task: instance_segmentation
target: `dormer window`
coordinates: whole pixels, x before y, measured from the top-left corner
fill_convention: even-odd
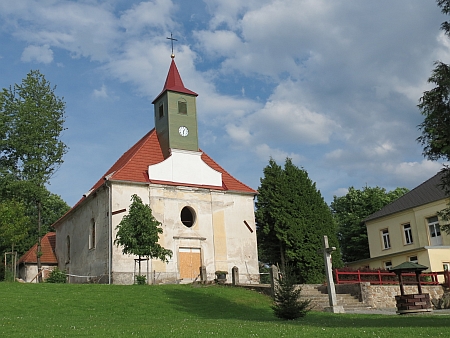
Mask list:
[[[185,99],[180,99],[178,102],[178,113],[183,115],[187,115],[187,103]]]

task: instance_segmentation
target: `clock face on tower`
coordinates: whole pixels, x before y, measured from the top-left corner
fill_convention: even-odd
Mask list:
[[[179,134],[184,137],[188,136],[189,131],[187,127],[185,126],[180,126],[178,130]]]

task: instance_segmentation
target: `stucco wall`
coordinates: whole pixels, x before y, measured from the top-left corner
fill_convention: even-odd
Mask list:
[[[209,280],[215,279],[215,270],[227,270],[230,277],[232,266],[238,266],[241,273],[240,281],[244,283],[258,282],[259,275],[253,202],[253,196],[233,193],[225,193],[197,188],[156,185],[132,185],[116,183],[113,186],[113,210],[128,209],[131,195],[135,193],[141,197],[144,203],[150,204],[154,217],[162,223],[163,233],[159,242],[163,247],[172,250],[173,255],[167,264],[157,260],[149,262],[151,271],[156,283],[180,281],[179,248],[193,248],[200,249],[202,265],[206,267],[207,276]],[[113,275],[114,283],[127,284],[132,283],[132,277],[134,270],[134,257],[123,255],[120,248],[113,246]],[[192,227],[186,227],[181,221],[180,214],[182,209],[187,206],[194,210],[196,221]],[[127,213],[121,213],[113,216],[113,238],[115,238],[116,228],[122,218]],[[245,224],[244,219],[254,232],[252,233]],[[146,272],[146,261],[141,268]]]
[[[380,256],[416,249],[430,245],[430,241],[428,228],[426,218],[436,216],[437,212],[446,207],[446,200],[439,201],[415,208],[406,211],[367,222],[367,229],[369,240],[370,256],[373,258]],[[391,249],[383,249],[380,231],[387,228],[389,231],[391,245]],[[411,225],[413,240],[413,244],[406,244],[404,240],[403,225],[407,223]],[[450,245],[450,237],[442,232],[443,245]]]
[[[56,226],[56,245],[55,250],[58,260],[58,268],[74,276],[69,276],[69,282],[80,283],[92,282],[108,283],[108,248],[109,244],[108,221],[108,190],[102,187],[97,192],[90,195],[87,198],[81,205],[64,219],[65,220]],[[89,240],[90,230],[92,222],[95,222],[95,247],[89,249]],[[70,239],[70,245],[68,245],[68,236]]]
[[[117,227],[124,216],[128,213],[132,195],[137,194],[145,204],[149,204],[156,219],[162,223],[163,233],[160,237],[159,243],[166,248],[172,250],[173,254],[168,263],[157,260],[149,261],[150,280],[159,283],[180,281],[179,248],[201,249],[201,264],[206,267],[207,276],[209,280],[215,279],[215,270],[227,270],[231,279],[231,270],[235,265],[240,269],[240,283],[258,283],[259,275],[253,200],[253,195],[249,195],[203,189],[160,185],[132,184],[120,182],[110,182],[112,196],[112,210],[109,216],[109,191],[107,187],[100,188],[98,192],[91,195],[56,227],[56,252],[60,269],[72,274],[69,280],[74,283],[93,282],[108,282],[109,249],[111,244],[111,276],[113,284],[132,284],[135,271],[135,256],[122,254],[122,248],[112,244],[116,237]],[[195,224],[191,227],[185,226],[181,221],[180,214],[182,209],[188,205],[195,213]],[[96,242],[95,249],[89,249],[89,233],[92,220],[96,222]],[[147,262],[142,262],[142,275],[147,272]],[[67,242],[68,235],[70,239],[70,259]],[[109,232],[109,217],[111,217],[111,238]],[[252,232],[243,221],[246,221]]]

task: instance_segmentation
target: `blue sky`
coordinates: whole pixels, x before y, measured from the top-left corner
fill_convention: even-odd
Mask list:
[[[345,193],[348,187],[381,186],[389,190],[399,186],[413,188],[436,173],[442,165],[423,158],[421,146],[416,142],[419,132],[417,126],[423,119],[417,107],[419,98],[429,87],[427,81],[436,60],[450,63],[450,42],[438,28],[445,19],[434,1],[412,0],[271,0],[172,0],[135,1],[125,0],[96,1],[20,0],[0,0],[0,87],[4,88],[21,81],[31,69],[39,69],[56,88],[56,94],[66,101],[66,130],[61,137],[69,148],[65,161],[51,180],[50,190],[60,195],[70,205],[75,204],[122,154],[154,126],[152,100],[161,92],[170,63],[170,32],[178,40],[174,46],[177,66],[186,87],[198,93],[197,103],[200,147],[239,180],[257,189],[264,169],[271,156],[281,165],[287,156],[306,170],[327,202]]]

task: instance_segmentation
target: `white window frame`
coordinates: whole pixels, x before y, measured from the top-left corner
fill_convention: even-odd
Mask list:
[[[414,244],[413,243],[412,229],[410,223],[407,223],[402,225],[403,229],[404,239],[405,246],[406,245]]]
[[[434,217],[430,217],[426,218],[427,223],[427,227],[430,238],[430,245],[442,245],[442,236],[438,217],[436,216],[432,216]]]
[[[418,265],[418,256],[416,255],[414,256],[412,256],[408,257],[409,262],[417,263]],[[413,259],[414,258],[416,259]]]
[[[389,233],[389,231],[387,228],[385,229],[380,230],[381,235],[382,243],[383,250],[386,250],[391,248]]]
[[[390,270],[390,269],[392,266],[392,261],[385,261],[384,264],[384,266],[386,270]]]

